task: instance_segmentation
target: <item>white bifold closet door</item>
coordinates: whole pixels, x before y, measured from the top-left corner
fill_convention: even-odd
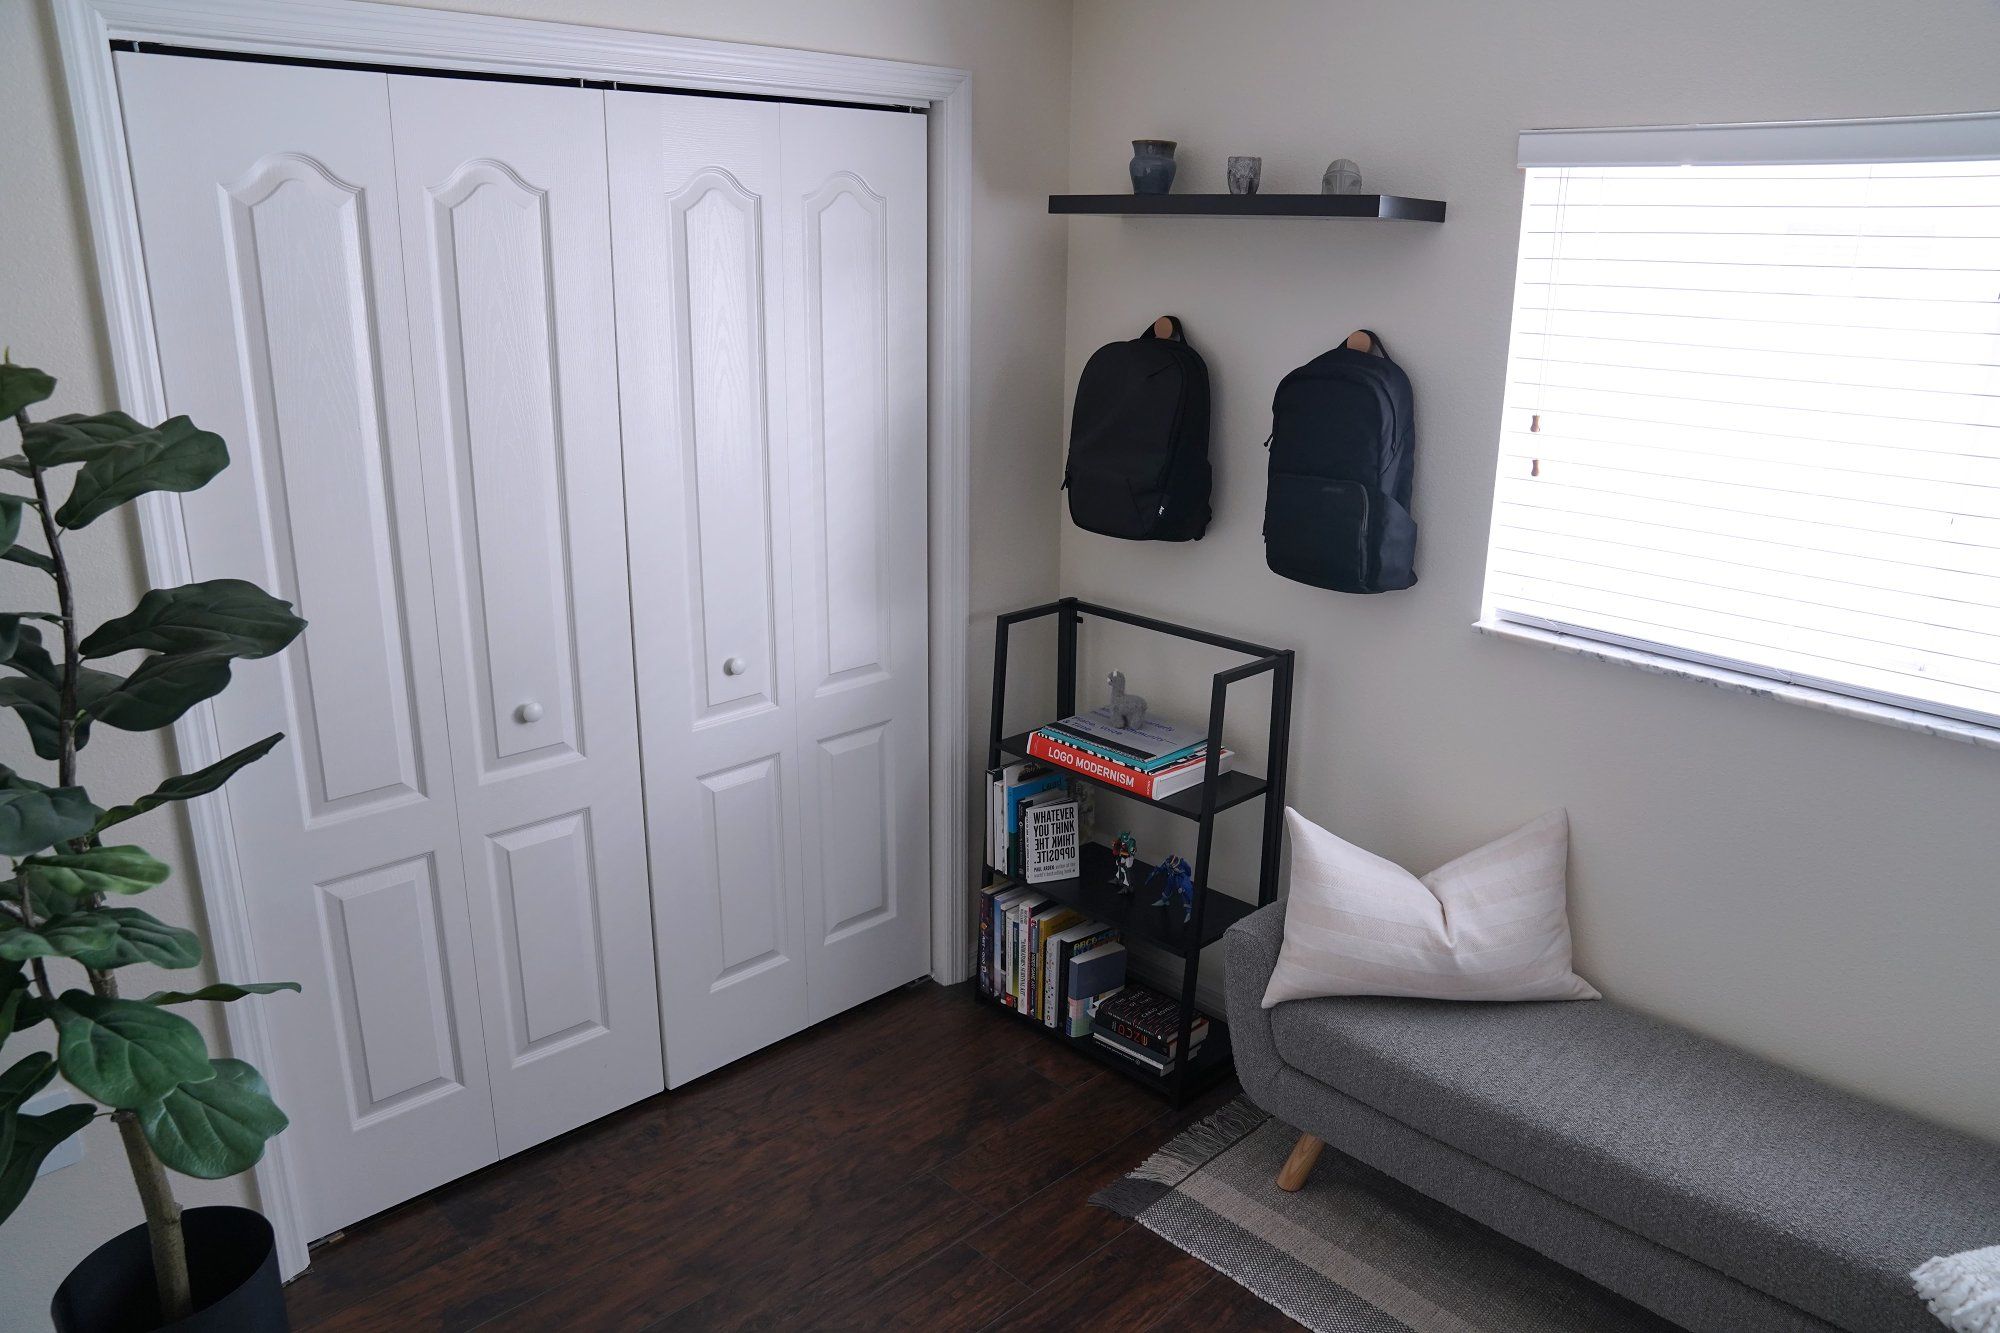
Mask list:
[[[228,787],[235,868],[247,901],[256,978],[301,980],[306,993],[260,1000],[307,1235],[321,1235],[660,1088],[662,1079],[639,787],[609,269],[602,93],[121,53],[117,62],[167,404],[226,438],[233,466],[182,504],[194,578],[250,577],[295,602],[310,628],[281,660],[244,668],[213,710],[224,751],[284,730],[287,743]]]
[[[670,1087],[929,971],[925,337],[926,135],[921,115],[614,91],[606,97],[629,523],[660,984]]]

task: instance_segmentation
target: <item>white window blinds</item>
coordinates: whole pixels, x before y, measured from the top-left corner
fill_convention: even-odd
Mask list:
[[[1569,135],[1523,136],[1527,181],[1486,594],[1486,615],[1969,720],[2000,723],[2000,141],[1956,118],[1936,161],[1908,152],[1909,121],[1893,143],[1798,126]],[[1566,150],[1628,163],[1664,146],[1695,164],[1562,165]],[[1838,161],[1845,149],[1896,147],[1899,161]],[[1745,141],[1744,130],[1805,134]]]

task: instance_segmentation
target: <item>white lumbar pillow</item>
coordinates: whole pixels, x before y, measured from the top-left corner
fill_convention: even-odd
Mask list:
[[[1265,1009],[1287,1000],[1324,996],[1380,995],[1472,1001],[1582,1000],[1602,997],[1571,969],[1571,938],[1566,915],[1567,815],[1556,810],[1420,879],[1399,866],[1349,843],[1287,808],[1291,855],[1282,950],[1262,1002]]]

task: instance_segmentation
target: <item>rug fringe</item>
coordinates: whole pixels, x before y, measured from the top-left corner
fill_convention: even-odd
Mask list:
[[[1148,1158],[1118,1183],[1147,1182],[1169,1188],[1177,1186],[1215,1157],[1232,1147],[1260,1127],[1270,1117],[1246,1099],[1238,1098],[1184,1130]],[[1115,1185],[1103,1193],[1108,1194],[1117,1189]]]

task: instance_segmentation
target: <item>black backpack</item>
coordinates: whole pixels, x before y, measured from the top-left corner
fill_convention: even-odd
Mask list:
[[[1365,594],[1407,588],[1418,580],[1413,566],[1417,529],[1410,511],[1414,466],[1413,400],[1410,382],[1372,331],[1360,330],[1345,343],[1285,375],[1274,396],[1264,537],[1269,568],[1290,579],[1335,591]],[[1366,351],[1355,346],[1365,337]]]
[[[1085,530],[1125,539],[1174,541],[1199,540],[1209,522],[1211,473],[1208,457],[1210,402],[1206,364],[1187,342],[1178,319],[1166,315],[1135,340],[1108,344],[1092,354],[1080,377],[1076,393],[1065,479],[1072,521]]]

